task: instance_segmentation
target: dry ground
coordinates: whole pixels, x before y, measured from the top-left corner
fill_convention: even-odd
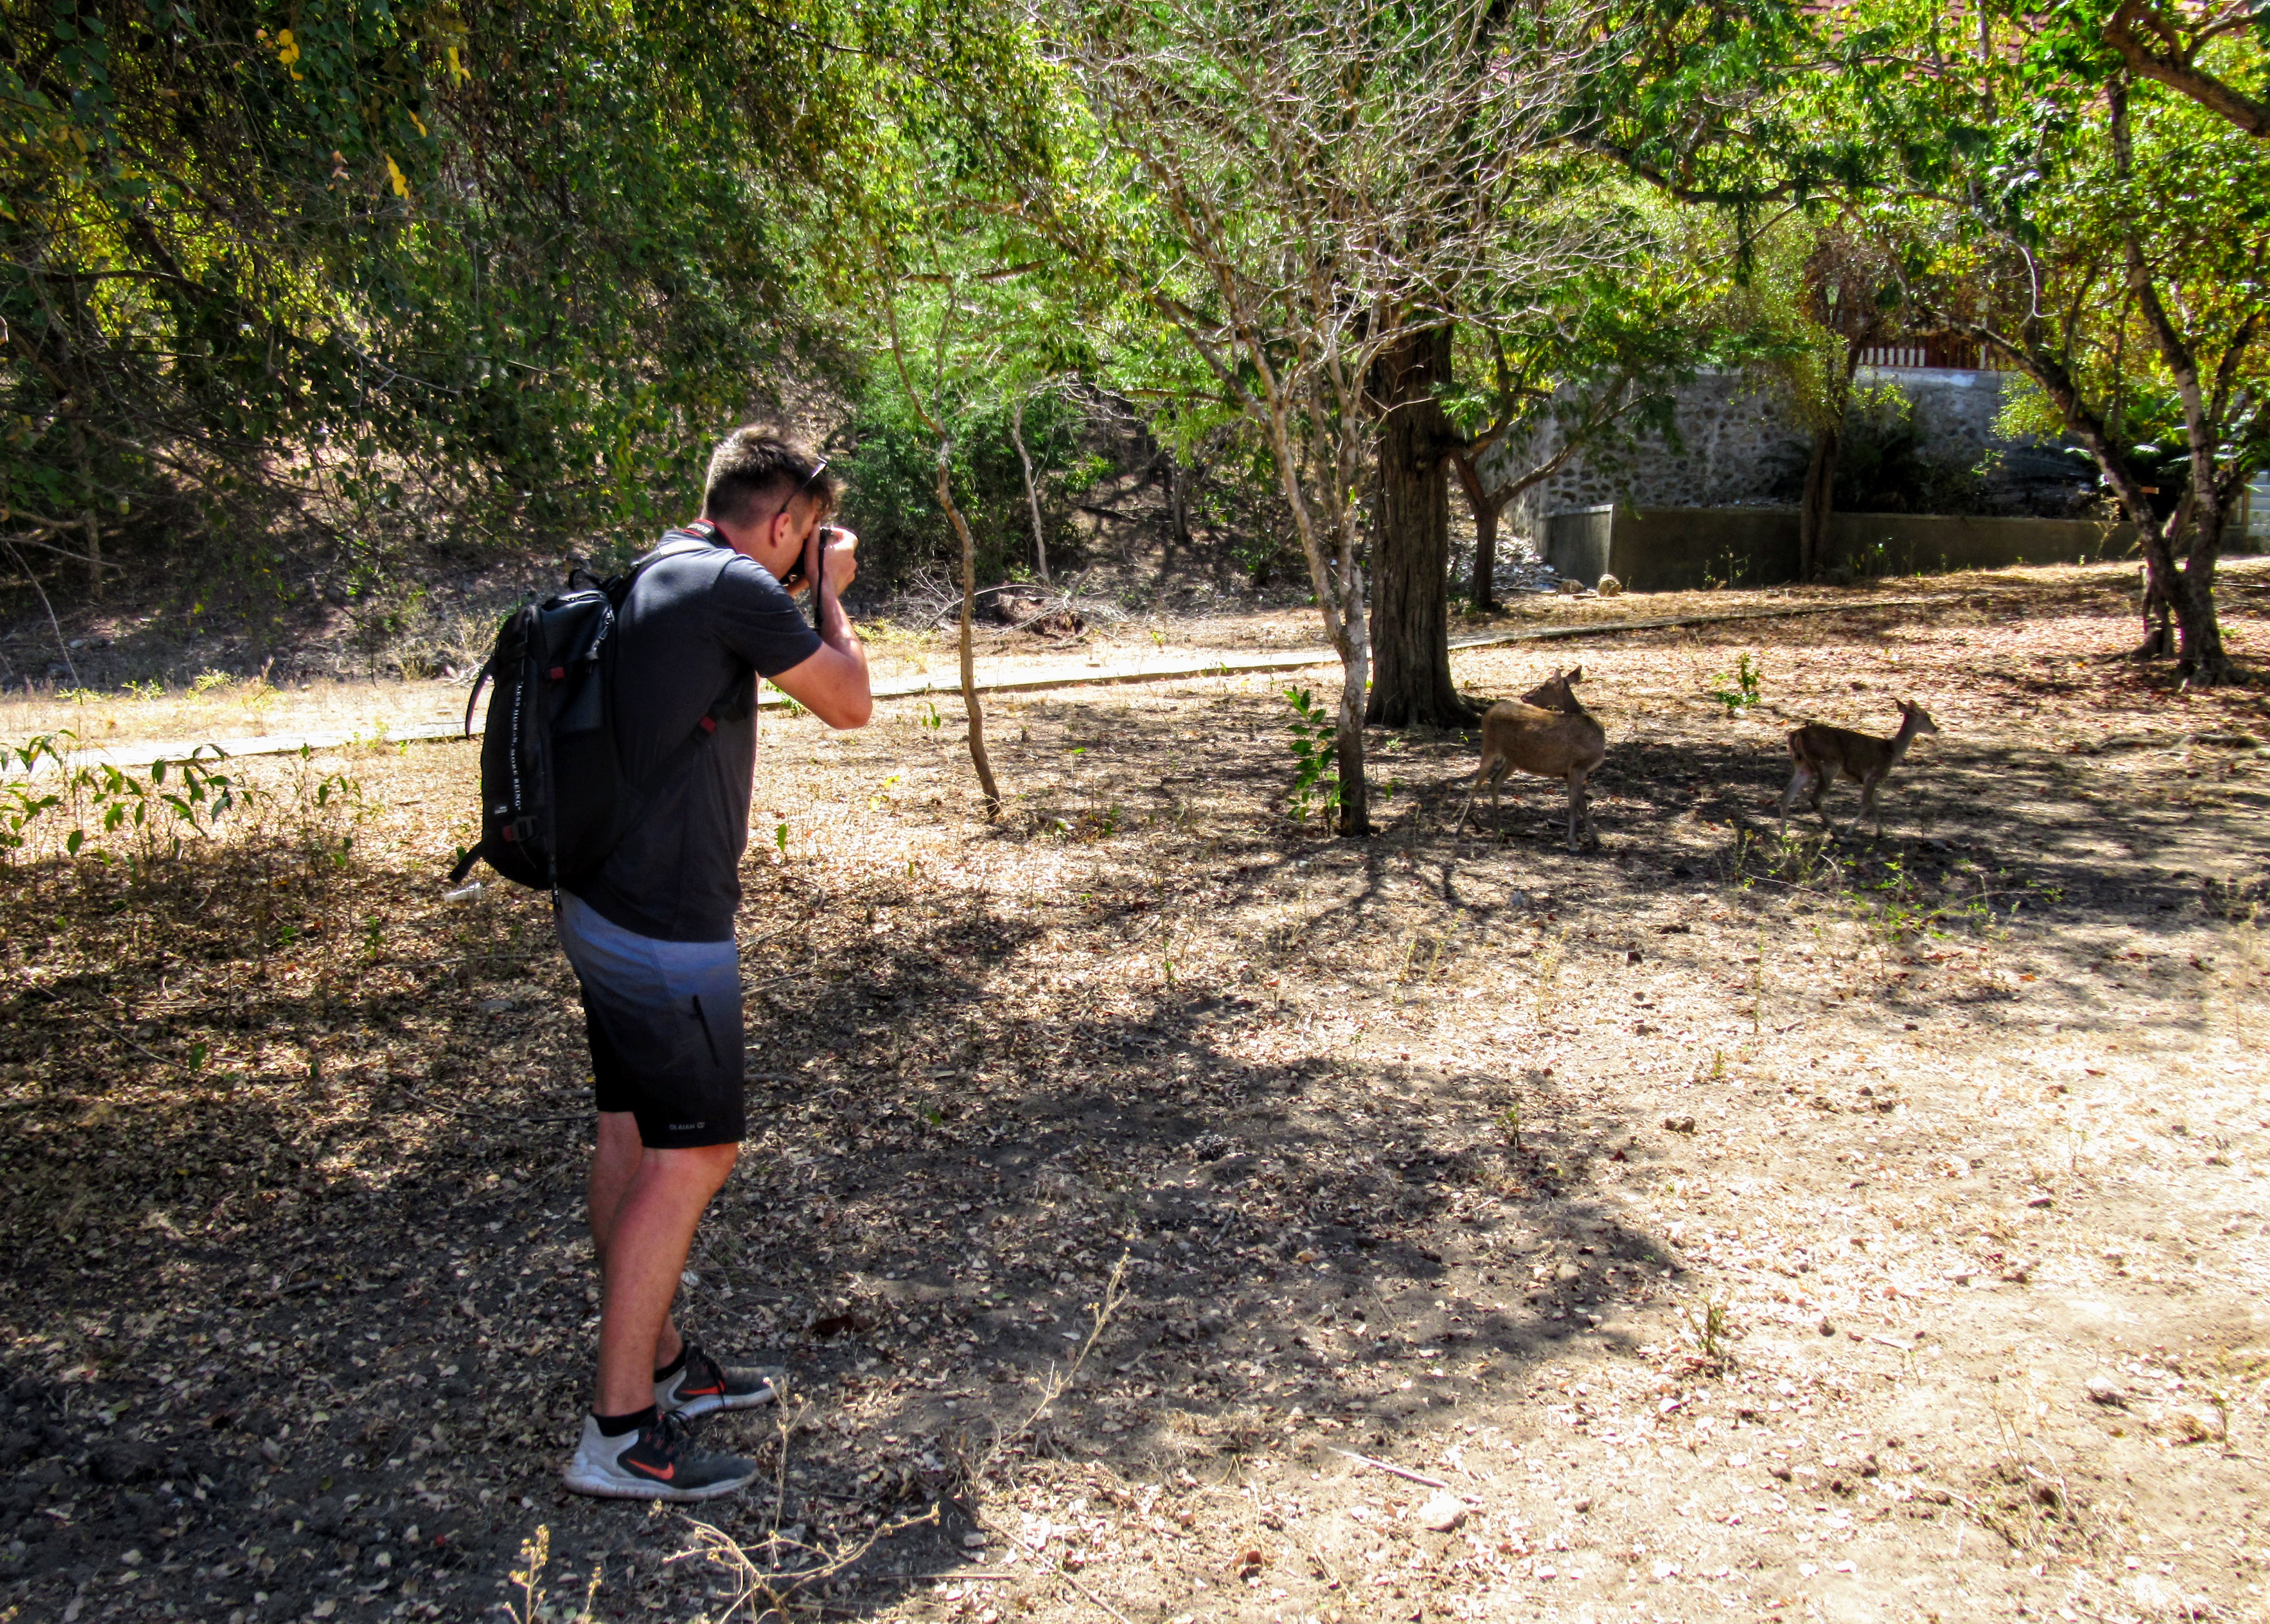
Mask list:
[[[2185,695],[2112,655],[2133,632],[2118,573],[2052,570],[1942,583],[1938,604],[1577,644],[1613,748],[1598,783],[1599,849],[1560,849],[1554,785],[1517,783],[1498,839],[1449,834],[1473,752],[1458,738],[1375,739],[1379,836],[1337,842],[1284,819],[1286,705],[1259,679],[1025,697],[990,711],[1010,813],[978,822],[954,723],[901,704],[858,736],[768,722],[743,921],[753,1132],[690,1268],[686,1319],[720,1347],[783,1356],[799,1386],[787,1424],[712,1422],[708,1436],[763,1452],[775,1479],[705,1520],[768,1570],[858,1550],[874,1529],[926,1516],[797,1594],[804,1616],[983,1620],[2264,1618],[2270,1109],[2264,1089],[2266,706],[2259,689]],[[0,885],[1,1215],[16,1246],[0,1275],[0,1619],[470,1619],[494,1612],[522,1540],[547,1527],[549,1617],[723,1618],[738,1591],[683,1517],[569,1499],[554,1479],[581,1409],[595,1301],[577,1213],[587,1123],[578,1015],[540,899],[501,887],[444,903],[438,873],[471,825],[470,745],[238,764],[265,797],[210,846],[102,842],[112,865],[29,848]],[[1881,842],[1771,839],[1791,717],[1888,725],[1908,693],[1941,722],[1889,786]],[[1461,654],[1461,684],[1492,696],[1529,686],[1557,661],[1540,646]],[[2225,588],[2233,643],[2260,658],[2270,573],[2247,566]],[[1707,697],[1746,650],[1763,667],[1762,706],[1736,720]],[[1440,1479],[1462,1502],[1456,1529],[1421,1526],[1435,1491],[1343,1451]]]

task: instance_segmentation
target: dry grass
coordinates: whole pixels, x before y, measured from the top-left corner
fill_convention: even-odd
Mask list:
[[[600,1617],[697,1617],[768,1586],[834,1616],[1184,1618],[1885,1616],[2257,1614],[2264,1448],[2260,897],[2268,724],[2257,691],[2183,696],[2107,655],[2130,635],[2117,582],[2044,571],[1921,618],[1885,612],[1585,645],[1588,695],[1610,728],[1597,853],[1553,844],[1554,784],[1514,786],[1504,840],[1448,834],[1472,747],[1458,738],[1376,740],[1380,837],[1335,843],[1285,820],[1284,705],[1259,679],[1006,699],[990,712],[1011,814],[983,826],[954,733],[899,705],[859,736],[768,721],[743,922],[753,1132],[692,1263],[688,1321],[720,1346],[786,1354],[803,1404],[786,1427],[719,1423],[778,1485],[702,1518],[755,1568],[681,1562],[686,1524],[560,1494],[595,1312],[577,1212],[587,1100],[575,997],[539,899],[493,886],[467,905],[440,901],[440,871],[471,828],[470,745],[241,764],[266,798],[212,844],[110,866],[33,851],[0,885],[4,1222],[20,1246],[0,1282],[15,1543],[0,1544],[0,1614],[100,1617],[471,1617],[499,1599],[522,1541],[549,1527],[548,1583]],[[1891,694],[1915,693],[1946,725],[1890,779],[1881,843],[1769,841],[1789,717],[1887,724]],[[1476,1504],[1454,1532],[1417,1525],[1427,1490],[1351,1462],[1336,1446],[1440,1476]],[[1541,648],[1459,655],[1463,686],[1512,693],[1557,663]],[[1730,723],[1705,692],[1741,650],[1764,664],[1762,714]],[[2261,579],[2241,571],[2226,600],[2238,648],[2259,647]],[[1123,1255],[1129,1301],[1066,1378]],[[342,772],[362,797],[314,798]]]

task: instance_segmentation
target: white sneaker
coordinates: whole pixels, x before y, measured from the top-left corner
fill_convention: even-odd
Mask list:
[[[595,1418],[587,1414],[578,1450],[562,1473],[566,1487],[577,1493],[606,1498],[686,1502],[715,1499],[744,1488],[760,1474],[758,1464],[743,1458],[702,1451],[694,1447],[686,1421],[680,1415],[663,1414],[658,1420],[618,1438],[604,1436]]]

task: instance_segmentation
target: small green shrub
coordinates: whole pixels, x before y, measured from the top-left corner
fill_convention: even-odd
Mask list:
[[[1717,679],[1719,686],[1710,692],[1710,697],[1723,706],[1730,720],[1762,702],[1762,669],[1747,651],[1740,655],[1735,671],[1730,675],[1722,673]]]
[[[1288,726],[1294,764],[1294,781],[1287,806],[1295,822],[1305,822],[1312,810],[1327,821],[1337,816],[1340,803],[1340,787],[1336,770],[1336,723],[1332,711],[1317,703],[1309,690],[1288,686],[1284,694],[1294,715]]]
[[[155,858],[162,837],[168,857],[179,857],[184,832],[206,836],[217,818],[253,800],[253,792],[218,766],[226,756],[216,745],[198,745],[187,759],[154,761],[145,777],[105,762],[76,760],[77,734],[66,729],[0,751],[0,760],[12,760],[22,776],[11,775],[0,792],[0,853],[11,857],[27,844],[38,822],[54,813],[71,825],[62,843],[66,855],[76,857],[84,850],[102,863],[115,860],[108,849],[87,849],[89,834],[129,831],[140,837],[137,860]]]

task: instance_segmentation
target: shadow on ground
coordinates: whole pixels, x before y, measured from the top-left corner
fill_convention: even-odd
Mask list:
[[[828,1579],[839,1608],[879,1608],[929,1578],[1003,1561],[965,1546],[975,1511],[1038,1463],[1091,1462],[1112,1476],[1213,1475],[1339,1446],[1383,1457],[1576,1346],[1673,1343],[1680,1251],[1611,1195],[1603,1173],[1677,1175],[1692,1126],[1570,1093],[1545,1055],[1572,1025],[1669,1020],[1624,967],[1683,974],[1758,1030],[1796,1031],[1835,1009],[1929,1033],[2000,1018],[2011,987],[1962,963],[1969,944],[2021,931],[2032,975],[2066,983],[2074,1020],[2118,1021],[2118,983],[2175,920],[2251,895],[2260,869],[2222,812],[2177,805],[2186,767],[2112,777],[2097,757],[1974,738],[1936,740],[1930,772],[1894,782],[1881,840],[1775,839],[1770,809],[1784,779],[1769,739],[1673,714],[1623,724],[1595,789],[1601,845],[1562,851],[1557,785],[1515,783],[1499,830],[1450,834],[1473,754],[1459,738],[1379,740],[1380,834],[1332,842],[1283,819],[1282,705],[1267,696],[1205,692],[1005,707],[996,762],[1029,797],[998,828],[890,811],[861,827],[916,829],[938,856],[752,864],[745,920],[753,1131],[693,1260],[686,1324],[728,1353],[784,1354],[803,1397],[785,1421],[714,1421],[708,1435],[759,1453],[773,1482],[708,1519],[768,1565],[855,1549],[879,1524],[938,1509]],[[560,1594],[603,1560],[619,1605],[718,1593],[716,1572],[667,1564],[683,1524],[565,1496],[554,1475],[577,1427],[596,1309],[579,1216],[586,1120],[580,1021],[541,899],[497,891],[454,911],[432,901],[435,832],[326,874],[302,852],[221,848],[140,874],[48,864],[0,880],[10,976],[0,1006],[8,1348],[0,1598],[30,1616],[291,1616],[332,1599],[344,1616],[465,1617],[493,1602],[524,1537],[548,1524]],[[1766,938],[1813,921],[1858,924],[1876,946],[1870,970],[1836,983],[1720,958],[1688,924],[1708,915]],[[851,781],[953,744],[907,723],[881,727],[822,770]],[[1448,957],[1480,966],[1455,1049],[1430,1037]],[[444,745],[424,770],[467,779],[471,750]],[[1584,1003],[1558,997],[1554,978],[1581,960]],[[1085,1347],[1079,1382],[1042,1401]]]

